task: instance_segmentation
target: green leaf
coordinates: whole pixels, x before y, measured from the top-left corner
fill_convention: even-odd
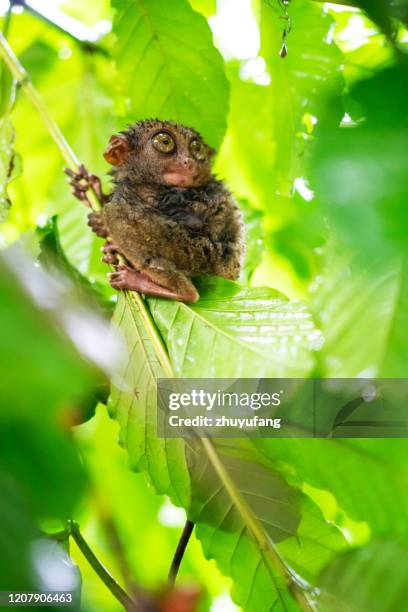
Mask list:
[[[113,320],[114,324],[120,329],[124,337],[128,351],[123,362],[122,367],[113,383],[108,405],[111,415],[117,419],[120,425],[120,440],[123,447],[127,449],[131,467],[137,471],[143,471],[150,479],[157,492],[168,494],[177,505],[187,506],[190,498],[190,481],[185,458],[184,441],[176,439],[162,439],[157,437],[156,379],[166,375],[155,353],[155,349],[165,354],[164,348],[154,343],[156,339],[149,314],[143,301],[137,294],[128,293],[120,295]]]
[[[268,611],[273,605],[280,609],[299,610],[289,593],[283,577],[277,570],[267,547],[255,540],[237,507],[207,461],[203,461],[203,450],[196,447],[193,465],[194,500],[190,515],[198,523],[196,533],[202,543],[205,555],[209,558],[215,558],[221,570],[232,577],[234,581],[233,596],[235,601],[247,611]],[[288,572],[294,571],[305,580],[314,581],[320,570],[335,553],[344,548],[345,542],[340,532],[324,520],[318,508],[299,490],[289,485],[279,473],[262,465],[254,452],[250,452],[252,461],[240,459],[238,450],[235,457],[223,455],[223,444],[214,444],[224,467],[271,546],[279,551]]]
[[[325,568],[320,577],[319,584],[321,595],[319,599],[319,608],[324,612],[392,612],[405,609],[408,596],[408,569],[405,561],[407,557],[408,549],[407,545],[394,540],[377,540],[364,547],[346,552],[335,559]]]
[[[243,496],[249,509],[243,513],[236,497],[224,488],[226,482],[223,476],[215,473],[209,459],[205,460],[206,448],[185,448],[183,440],[157,438],[156,378],[165,376],[210,377],[225,376],[277,376],[306,374],[314,364],[311,348],[320,337],[304,305],[289,302],[280,294],[270,289],[243,289],[235,283],[213,278],[200,281],[201,300],[192,307],[166,300],[148,299],[153,321],[144,303],[132,294],[121,295],[114,320],[125,336],[131,358],[123,364],[123,377],[114,383],[110,402],[111,412],[121,425],[121,443],[128,450],[131,466],[147,474],[157,490],[171,495],[173,500],[183,505],[199,523],[198,532],[207,556],[215,558],[223,571],[232,572],[236,585],[236,600],[248,610],[268,610],[273,600],[290,609],[296,609],[286,584],[293,569],[306,579],[311,579],[344,543],[338,531],[326,523],[318,510],[305,495],[291,488],[280,475],[262,466],[262,456],[251,447],[242,458],[240,444],[235,451],[235,459],[224,455],[222,445],[215,444],[215,452],[239,496]],[[255,538],[251,525],[260,521],[263,544]],[[192,507],[187,496],[187,483],[191,476],[193,489]],[[281,548],[282,562],[275,548],[277,541]],[[170,363],[167,358],[161,338],[169,353]],[[189,471],[185,468],[187,451]]]
[[[153,317],[166,344],[176,376],[197,378],[208,377],[297,377],[306,376],[314,366],[313,350],[318,348],[322,341],[321,333],[316,328],[306,305],[297,301],[290,302],[279,292],[265,287],[245,289],[236,283],[213,277],[200,280],[198,287],[201,297],[198,303],[193,306],[168,301],[149,299]]]
[[[171,12],[166,0],[112,0],[112,5],[117,10],[113,28],[117,38],[113,53],[119,72],[118,77],[126,107],[126,115],[132,121],[149,117],[173,120],[196,128],[212,146],[219,146],[226,127],[226,116],[228,105],[228,85],[224,72],[222,58],[214,46],[210,29],[204,17],[192,10],[187,0],[178,0],[172,3]]]

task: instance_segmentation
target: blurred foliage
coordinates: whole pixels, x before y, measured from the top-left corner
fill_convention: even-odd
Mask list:
[[[179,583],[201,589],[199,611],[235,610],[227,591],[245,612],[304,609],[312,588],[318,610],[392,610],[405,608],[407,576],[404,567],[408,529],[406,440],[359,440],[245,439],[215,440],[213,447],[157,436],[156,380],[158,376],[216,377],[355,376],[407,377],[408,354],[407,174],[408,126],[407,2],[356,0],[346,7],[306,0],[279,1],[179,0],[124,0],[64,1],[56,9],[99,33],[96,42],[84,42],[24,10],[3,17],[3,29],[51,113],[77,155],[91,171],[104,176],[108,168],[101,155],[110,136],[138,118],[155,115],[195,126],[219,151],[214,168],[242,204],[247,233],[247,256],[241,283],[206,278],[198,281],[201,298],[194,306],[125,294],[116,299],[106,280],[107,267],[99,261],[102,243],[86,226],[87,209],[70,195],[59,152],[37,113],[18,88],[15,93],[4,65],[1,70],[0,169],[1,258],[0,263],[0,574],[3,589],[53,589],[46,566],[81,595],[80,609],[118,611],[123,607],[87,563],[65,526],[74,517],[94,552],[132,597],[144,592],[162,612],[176,612],[174,600],[186,602],[178,590],[164,603],[166,576],[186,515],[198,525],[182,564]],[[244,12],[258,23],[251,53],[237,57],[228,48]],[[210,27],[221,13],[228,15],[228,26],[217,30],[217,50]],[[113,320],[125,343],[107,335],[106,322],[115,306]],[[106,376],[113,378],[107,407],[118,424],[107,416],[106,402]],[[32,255],[23,254],[16,241],[27,245]]]
[[[322,606],[322,610],[350,610],[350,612],[361,610],[370,610],[377,612],[392,612],[398,603],[406,600],[406,591],[408,583],[406,566],[398,562],[406,553],[405,546],[397,541],[389,540],[375,540],[370,545],[350,551],[339,557],[323,572],[319,583],[323,588],[323,600],[327,598]],[[380,589],[376,588],[380,583],[382,585]]]
[[[1,568],[2,589],[48,588],[49,578],[38,571],[48,550],[35,554],[36,545],[41,542],[39,528],[33,520],[64,525],[64,520],[72,513],[85,489],[86,475],[68,432],[83,399],[87,397],[99,376],[79,352],[66,320],[60,318],[58,302],[67,297],[54,279],[37,270],[15,247],[1,261],[0,305],[1,311],[0,365],[2,372],[0,391],[0,457],[1,509],[2,515],[0,539],[2,543]],[[72,305],[71,316],[77,316],[80,325],[79,314]],[[93,326],[92,318],[88,316],[88,326]],[[17,534],[13,549],[13,534]]]

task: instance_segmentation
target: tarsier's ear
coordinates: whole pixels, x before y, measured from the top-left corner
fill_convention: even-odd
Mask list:
[[[130,145],[126,137],[121,135],[113,135],[110,139],[107,147],[105,150],[103,155],[106,161],[112,165],[116,166],[121,165],[125,161],[129,154],[130,150]]]
[[[217,152],[216,149],[212,148],[213,147],[208,147],[208,150],[210,157],[214,156],[216,153]]]

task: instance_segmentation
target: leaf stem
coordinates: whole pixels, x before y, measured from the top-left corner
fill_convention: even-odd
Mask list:
[[[165,373],[168,378],[175,378],[175,376],[166,348],[148,307],[145,301],[139,293],[135,292],[126,291],[126,295],[128,300],[132,301],[138,310],[155,351],[157,357]]]
[[[194,523],[187,519],[175,552],[169,572],[168,581],[168,586],[172,588],[174,586],[181,562],[183,558],[185,551],[194,528]]]
[[[110,591],[123,606],[128,610],[136,610],[141,609],[137,604],[122,588],[98,559],[85,540],[80,532],[78,524],[74,521],[69,521],[69,531],[71,536],[86,559],[98,576]]]

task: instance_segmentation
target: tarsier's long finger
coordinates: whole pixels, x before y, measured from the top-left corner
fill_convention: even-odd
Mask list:
[[[70,185],[74,187],[75,191],[74,196],[90,205],[90,201],[88,197],[86,199],[78,197],[78,192],[85,192],[91,189],[101,204],[102,205],[109,200],[109,196],[105,195],[102,190],[102,185],[100,179],[95,175],[89,173],[83,164],[80,164],[77,171],[75,171],[69,168],[64,169],[65,174],[71,178]]]
[[[119,248],[116,244],[111,241],[107,241],[102,247],[101,250],[103,253],[110,254],[119,252]]]
[[[91,228],[94,233],[99,237],[103,238],[107,238],[108,236],[108,232],[105,226],[103,225],[94,225],[88,222],[88,224]]]
[[[64,168],[64,173],[70,177],[73,178],[75,178],[76,174],[74,171],[69,168]]]
[[[72,190],[72,194],[79,200],[82,202],[84,202],[87,206],[91,207],[91,204],[87,195],[86,191],[79,190],[75,185]]]
[[[119,264],[119,260],[117,256],[113,254],[107,254],[102,257],[102,262],[115,266]]]
[[[102,261],[109,264],[115,265],[119,265],[119,260],[117,254],[119,250],[117,246],[111,241],[107,241],[103,246],[101,250],[104,254]]]
[[[104,223],[101,218],[100,214],[96,212],[92,212],[88,215],[88,219],[87,223],[90,228],[100,237],[106,238],[108,235],[108,231]]]
[[[86,178],[87,177],[87,173],[83,166],[81,164],[78,171],[75,171],[69,168],[64,168],[64,173],[66,174],[73,179],[79,181],[77,180],[82,180]]]
[[[77,182],[74,180],[73,180],[69,182],[69,183],[72,188],[79,192],[85,193],[88,189],[88,186]]]
[[[103,193],[102,186],[100,178],[95,175],[91,174],[87,176],[89,186],[91,187],[99,201],[103,204],[109,200],[109,196]]]

